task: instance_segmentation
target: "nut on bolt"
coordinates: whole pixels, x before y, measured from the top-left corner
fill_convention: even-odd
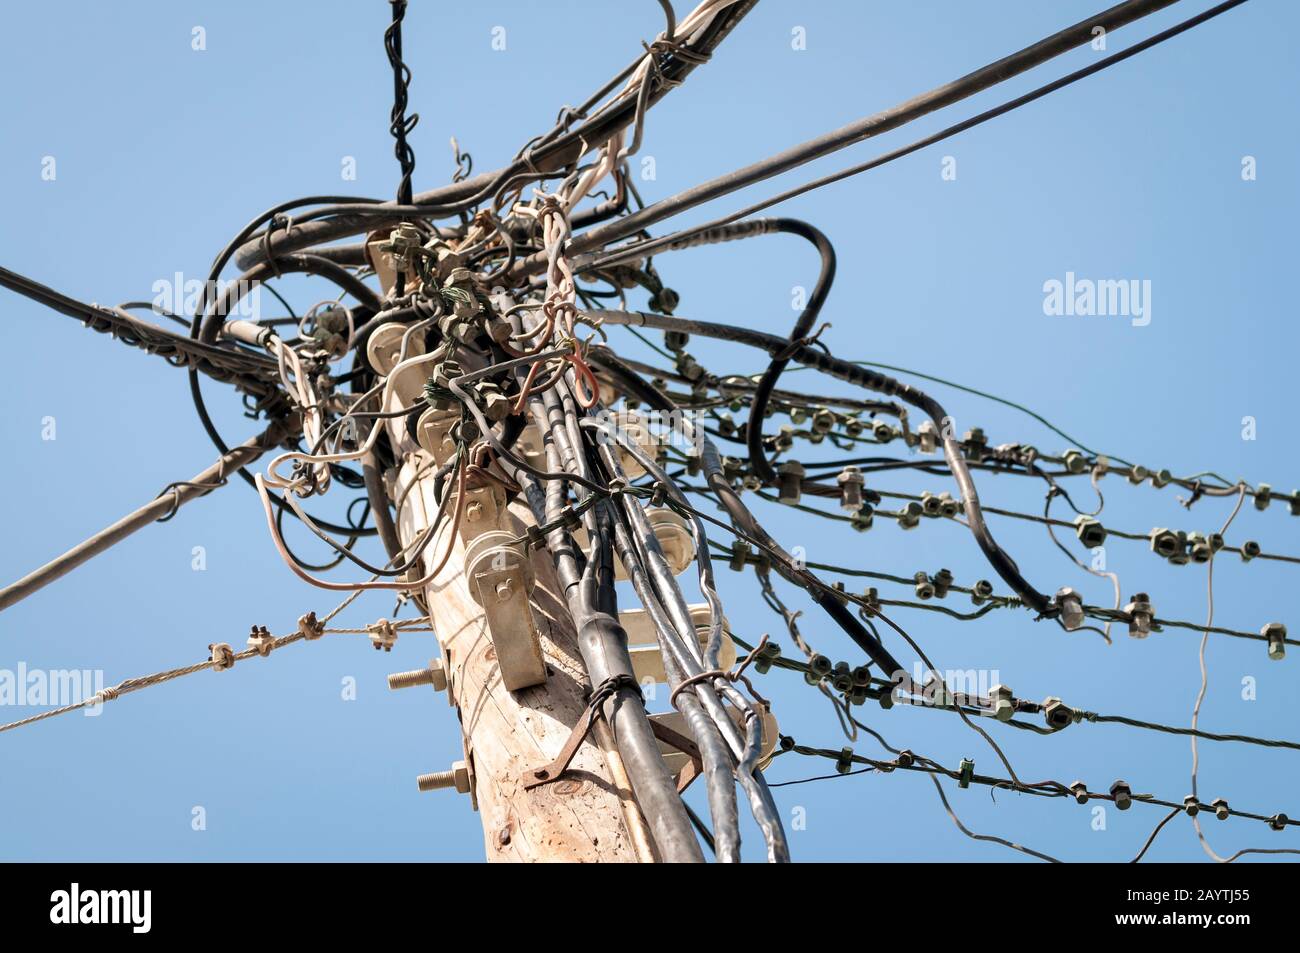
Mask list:
[[[1209,539],[1202,533],[1189,533],[1187,539],[1190,549],[1190,556],[1193,562],[1200,564],[1208,562],[1214,551]]]
[[[1086,785],[1082,780],[1077,780],[1068,787],[1076,802],[1080,804],[1086,804],[1089,799],[1089,796]]]
[[[1072,474],[1080,474],[1085,472],[1088,467],[1088,463],[1087,459],[1081,452],[1076,449],[1068,449],[1063,456],[1063,462],[1067,471]]]
[[[923,571],[918,571],[914,576],[914,580],[915,584],[914,589],[916,597],[922,600],[927,600],[932,599],[935,593],[935,589],[927,574]]]
[[[760,674],[766,674],[770,669],[774,661],[781,656],[781,646],[775,642],[768,642],[763,646],[754,663],[756,671]]]
[[[1064,704],[1060,698],[1048,697],[1042,703],[1043,712],[1047,725],[1054,730],[1060,730],[1072,724],[1074,719],[1074,710]]]
[[[993,594],[994,588],[991,582],[982,578],[976,582],[972,588],[971,599],[974,604],[978,605],[988,600]]]
[[[814,411],[811,421],[811,429],[814,433],[821,434],[829,433],[834,427],[836,420],[835,413],[828,408],[820,407]]]
[[[872,528],[874,520],[874,511],[872,506],[863,504],[850,518],[850,525],[855,531],[864,532]]]
[[[778,498],[780,502],[790,505],[796,505],[801,500],[802,482],[806,472],[804,467],[797,461],[790,460],[784,463],[778,468],[778,477],[779,489]]]
[[[1146,593],[1136,593],[1130,603],[1125,606],[1124,611],[1128,618],[1130,636],[1136,638],[1146,638],[1150,633],[1154,615],[1152,606]]]
[[[1264,483],[1260,483],[1256,488],[1254,492],[1254,505],[1256,509],[1262,511],[1268,508],[1271,498],[1272,489],[1270,484]]]
[[[937,448],[939,440],[939,433],[934,423],[929,420],[925,420],[917,428],[916,435],[921,452],[926,453],[933,453]]]
[[[1182,549],[1182,543],[1177,533],[1167,528],[1154,528],[1149,535],[1151,551],[1164,558],[1168,559],[1177,555]]]
[[[1216,818],[1220,820],[1225,820],[1230,816],[1231,812],[1227,799],[1222,798],[1218,798],[1211,802],[1210,808],[1214,811]]]
[[[842,693],[847,693],[851,691],[853,687],[853,680],[851,671],[847,662],[840,661],[836,663],[833,670],[832,685],[835,690]]]
[[[1285,658],[1287,629],[1285,624],[1274,622],[1265,625],[1261,630],[1261,634],[1267,641],[1268,657],[1273,660],[1280,660]]]
[[[852,760],[854,753],[852,747],[843,747],[840,752],[836,762],[836,771],[840,774],[846,774],[851,771],[853,762]]]
[[[1196,816],[1201,808],[1201,804],[1195,795],[1190,794],[1184,797],[1183,806],[1184,810],[1188,816]]]
[[[468,767],[465,761],[457,761],[452,764],[450,770],[419,775],[417,779],[418,790],[422,792],[448,788],[453,788],[460,794],[470,793],[470,779]]]
[[[390,690],[397,690],[420,685],[431,685],[435,691],[444,691],[447,687],[447,675],[445,667],[441,659],[434,658],[430,660],[427,668],[389,674],[387,680]]]
[[[931,580],[933,584],[935,597],[942,599],[946,597],[954,581],[953,575],[951,571],[945,568],[941,568],[934,575]]]
[[[840,504],[842,510],[851,514],[856,512],[863,506],[863,488],[865,484],[865,479],[857,466],[846,466],[837,477],[837,481],[840,491]]]
[[[1248,540],[1242,543],[1240,551],[1240,556],[1243,562],[1247,562],[1259,556],[1262,550],[1260,544],[1256,541],[1252,540]]]
[[[1000,684],[992,687],[990,691],[991,711],[994,717],[1001,721],[1009,721],[1015,713],[1013,690],[1008,686]]]
[[[1071,631],[1079,629],[1083,624],[1085,617],[1081,595],[1070,587],[1063,587],[1055,594],[1055,602],[1060,611],[1060,620],[1065,629]]]
[[[1117,780],[1110,787],[1109,792],[1113,799],[1116,807],[1120,810],[1127,810],[1131,807],[1132,799],[1132,792],[1128,783],[1122,780]]]
[[[1091,517],[1080,515],[1075,518],[1076,534],[1079,540],[1085,547],[1094,548],[1103,544],[1106,538],[1106,531],[1103,525],[1097,520]]]

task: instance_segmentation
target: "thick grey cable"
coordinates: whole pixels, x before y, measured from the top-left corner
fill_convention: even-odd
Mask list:
[[[637,233],[658,222],[703,203],[774,176],[838,150],[886,132],[994,86],[1094,39],[1094,27],[1109,32],[1171,5],[1178,0],[1127,0],[982,68],[883,111],[861,119],[748,166],[707,181],[622,218],[591,230],[571,240],[567,252],[571,257],[595,249]],[[522,272],[532,261],[532,257],[519,265]]]
[[[789,860],[789,849],[776,807],[757,764],[761,746],[761,721],[750,700],[722,678],[712,680],[716,691],[721,691],[743,715],[745,728],[745,739],[738,738],[729,717],[723,734],[728,735],[738,759],[736,774],[751,803],[751,809],[764,834],[771,861],[784,862]],[[722,634],[722,604],[715,587],[707,536],[701,520],[691,512],[690,517],[698,567],[700,587],[710,606],[710,632],[705,654],[699,661],[702,671],[718,671]],[[689,505],[686,498],[667,475],[644,450],[608,422],[588,418],[583,423],[597,428],[619,442],[648,473],[666,488],[667,493],[683,505]],[[695,649],[696,643],[692,633],[691,650]],[[673,588],[680,592],[674,580]]]

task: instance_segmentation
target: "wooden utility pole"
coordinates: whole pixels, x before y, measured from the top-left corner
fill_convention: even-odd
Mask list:
[[[544,550],[530,553],[536,581],[530,600],[549,676],[543,684],[511,692],[504,687],[484,612],[471,595],[464,567],[465,546],[458,535],[445,569],[425,591],[430,617],[441,650],[449,697],[459,714],[473,791],[482,820],[488,861],[654,861],[650,838],[608,730],[600,719],[578,750],[569,770],[559,781],[526,789],[523,784],[532,771],[556,757],[585,709],[587,685],[573,625],[556,580],[549,554]],[[431,458],[413,446],[403,429],[389,428],[394,442],[407,448],[392,492],[395,502],[415,482],[398,515],[400,543],[408,547],[429,525],[437,512],[431,468],[418,472]],[[425,552],[425,572],[442,554],[450,536],[448,520]],[[510,529],[521,534],[533,518],[517,503],[510,510]]]

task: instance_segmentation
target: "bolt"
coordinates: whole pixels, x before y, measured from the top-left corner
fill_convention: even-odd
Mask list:
[[[505,579],[498,583],[495,590],[498,600],[502,602],[509,601],[513,594],[513,587],[509,579]]]
[[[1117,808],[1122,811],[1127,810],[1131,807],[1132,799],[1132,794],[1130,786],[1124,780],[1118,780],[1111,785],[1110,793]]]
[[[455,761],[449,770],[424,774],[417,776],[417,787],[422,792],[448,788],[454,788],[460,793],[468,793],[470,789],[469,776],[466,761]]]
[[[857,466],[846,466],[836,479],[839,485],[841,508],[844,512],[855,513],[863,506],[863,497],[862,492],[865,480]]]
[[[1287,628],[1283,623],[1268,623],[1261,630],[1261,634],[1265,637],[1268,647],[1268,657],[1273,660],[1280,660],[1285,657]]]
[[[390,690],[395,690],[427,684],[432,685],[435,691],[444,691],[447,686],[447,677],[445,667],[440,659],[432,659],[427,668],[390,674],[387,679]]]
[[[1074,719],[1073,710],[1064,704],[1058,697],[1048,697],[1042,704],[1043,713],[1048,726],[1054,730],[1060,730],[1072,724]]]
[[[1013,717],[1015,709],[1013,692],[1010,687],[1003,685],[996,685],[990,690],[991,706],[991,712],[998,720],[1008,721]]]
[[[469,523],[477,522],[483,517],[484,509],[483,504],[479,501],[472,501],[466,507],[464,516]]]
[[[1064,587],[1056,593],[1055,602],[1060,611],[1060,619],[1063,626],[1070,631],[1076,630],[1082,626],[1085,618],[1081,597],[1076,591],[1069,587]]]

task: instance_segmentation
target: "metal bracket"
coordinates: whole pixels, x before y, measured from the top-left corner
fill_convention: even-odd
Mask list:
[[[703,771],[702,756],[694,740],[678,732],[656,717],[651,716],[650,723],[657,740],[685,754],[688,760],[678,773],[676,779],[677,793],[682,794]]]
[[[634,678],[628,675],[615,675],[603,682],[592,691],[586,707],[576,722],[559,754],[549,763],[530,772],[530,776],[524,783],[524,789],[530,789],[555,781],[567,771],[581,743],[590,731],[596,717],[600,716],[602,704],[621,687],[632,686],[639,694],[640,688]]]
[[[477,589],[487,622],[489,636],[493,645],[504,685],[509,690],[514,691],[544,683],[547,675],[539,637],[529,603],[525,575],[519,567],[474,573],[472,585]]]
[[[543,683],[548,675],[529,599],[533,581],[529,556],[517,545],[511,532],[488,529],[477,535],[466,545],[464,557],[465,571],[471,596],[483,608],[489,636],[496,656],[504,686],[511,692]]]
[[[466,500],[465,507],[459,527],[459,536],[466,543],[490,530],[505,529],[504,522],[508,512],[505,493],[501,485],[493,481],[489,481],[479,486],[465,488]],[[457,505],[456,495],[453,491],[448,506],[453,507]]]

